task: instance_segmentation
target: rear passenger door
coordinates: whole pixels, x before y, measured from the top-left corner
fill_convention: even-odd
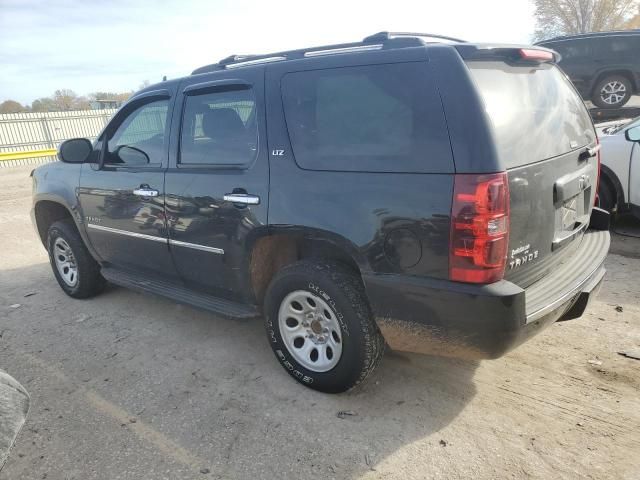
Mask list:
[[[269,188],[269,173],[264,116],[263,67],[224,71],[192,76],[181,84],[173,119],[169,170],[166,175],[166,200],[165,205],[169,236],[169,245],[177,270],[188,288],[233,301],[250,301],[248,274],[248,241],[260,228],[266,228]]]

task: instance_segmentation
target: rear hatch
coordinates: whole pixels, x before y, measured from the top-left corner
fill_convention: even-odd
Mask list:
[[[524,288],[532,284],[562,262],[567,261],[576,251],[588,225],[591,208],[595,199],[598,177],[598,159],[596,153],[596,134],[587,109],[567,77],[552,62],[514,61],[512,55],[509,60],[467,60],[467,65],[485,105],[491,123],[498,155],[500,162],[507,170],[510,193],[510,216],[509,245],[504,278]]]

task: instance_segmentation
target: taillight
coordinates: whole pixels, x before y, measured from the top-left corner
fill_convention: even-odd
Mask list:
[[[450,280],[474,283],[490,283],[503,279],[508,247],[509,217],[509,192],[506,172],[492,174],[455,174],[451,222],[449,270]]]

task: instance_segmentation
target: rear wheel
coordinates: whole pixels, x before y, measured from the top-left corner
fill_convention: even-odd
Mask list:
[[[373,319],[360,278],[345,267],[336,263],[302,261],[284,268],[275,277],[270,285],[265,298],[265,319],[267,335],[276,357],[288,373],[299,382],[309,387],[323,392],[334,393],[346,391],[364,380],[380,361],[384,348],[384,340]]]
[[[628,102],[632,93],[632,87],[630,81],[625,77],[621,75],[611,75],[603,79],[596,85],[592,99],[593,103],[600,108],[620,108]]]
[[[100,273],[100,267],[87,250],[75,226],[71,220],[62,220],[52,224],[48,231],[47,242],[47,247],[52,268],[55,277],[63,291],[73,298],[86,298],[97,295],[104,289],[106,282]]]

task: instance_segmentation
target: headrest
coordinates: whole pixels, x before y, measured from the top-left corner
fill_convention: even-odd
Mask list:
[[[204,134],[212,139],[236,138],[245,134],[245,126],[236,110],[229,108],[216,108],[205,111],[202,120],[202,126]]]

